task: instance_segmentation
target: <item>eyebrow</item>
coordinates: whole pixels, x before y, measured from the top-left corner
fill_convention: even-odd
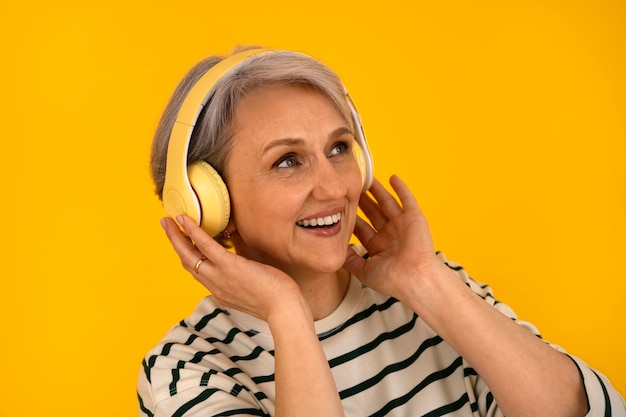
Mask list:
[[[272,141],[263,149],[262,154],[266,154],[267,153],[274,148],[284,146],[292,146],[301,145],[305,141],[300,138],[283,138],[277,139]]]
[[[271,141],[263,150],[262,153],[264,155],[272,149],[276,147],[285,146],[293,146],[302,145],[305,141],[301,138],[282,138]],[[346,127],[340,127],[332,132],[329,136],[330,139],[338,138],[347,134],[352,135],[352,131]]]

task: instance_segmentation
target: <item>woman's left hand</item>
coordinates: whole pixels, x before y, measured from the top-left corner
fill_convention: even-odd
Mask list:
[[[406,293],[407,288],[404,284],[408,277],[422,276],[443,265],[436,257],[427,222],[408,186],[398,176],[391,176],[390,183],[399,198],[399,202],[376,178],[369,191],[371,195],[363,194],[360,201],[360,207],[370,223],[359,217],[356,222],[354,233],[368,252],[370,258],[364,259],[349,247],[344,267],[356,276],[366,285],[388,295],[401,299]]]
[[[571,359],[555,349],[474,294],[457,275],[436,257],[426,220],[406,184],[394,175],[389,182],[399,197],[399,202],[376,180],[370,190],[372,197],[363,194],[359,205],[371,224],[358,217],[354,233],[369,252],[370,258],[365,260],[349,248],[344,266],[367,286],[400,300],[411,309],[469,363],[485,381],[505,415],[583,415],[588,407],[581,375]],[[528,404],[527,398],[534,398],[532,404]],[[511,385],[512,379],[520,382]]]

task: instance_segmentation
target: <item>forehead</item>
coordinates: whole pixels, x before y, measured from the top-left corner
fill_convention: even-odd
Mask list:
[[[251,137],[282,135],[304,137],[314,133],[319,133],[333,125],[333,129],[343,126],[349,125],[344,116],[331,99],[311,86],[296,84],[294,85],[282,85],[267,87],[260,87],[252,91],[242,98],[235,109],[234,118],[235,133],[234,138],[243,135]]]

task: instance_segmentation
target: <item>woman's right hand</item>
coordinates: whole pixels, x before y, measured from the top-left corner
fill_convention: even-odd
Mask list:
[[[344,416],[337,388],[326,358],[316,334],[311,311],[295,281],[285,273],[273,267],[247,259],[227,250],[208,235],[189,217],[181,216],[176,218],[183,229],[184,234],[171,218],[163,219],[162,224],[169,239],[187,271],[209,290],[221,305],[251,314],[267,322],[274,340],[276,395],[276,416]],[[313,381],[304,391],[301,387],[303,374]],[[205,259],[195,271],[197,263],[204,255]]]
[[[273,308],[284,305],[285,297],[293,296],[295,300],[302,295],[295,281],[278,269],[243,257],[227,250],[206,233],[188,216],[180,216],[176,218],[183,230],[170,218],[163,218],[162,225],[174,249],[180,258],[183,266],[197,280],[210,291],[219,303],[225,307],[231,307],[259,318],[267,322],[271,316]],[[197,263],[202,257],[206,258],[195,271]]]

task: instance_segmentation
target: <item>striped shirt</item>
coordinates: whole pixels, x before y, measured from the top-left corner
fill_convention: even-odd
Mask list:
[[[493,396],[483,380],[467,362],[411,310],[397,300],[365,287],[353,276],[344,301],[330,316],[315,322],[315,327],[337,385],[346,416],[502,416]],[[143,417],[183,417],[244,415],[253,416],[273,416],[275,394],[273,341],[267,323],[249,315],[231,309],[225,310],[209,296],[202,300],[192,315],[175,326],[156,347],[145,356],[138,380],[139,415]],[[626,409],[621,397],[604,376],[572,356],[582,375],[590,405],[589,416],[626,416]],[[461,267],[448,261],[439,253],[440,258],[462,278],[471,289],[488,303],[538,336],[538,331],[529,323],[520,321],[506,304],[496,301],[489,287],[470,278]],[[302,375],[302,389],[306,389],[308,376]]]

